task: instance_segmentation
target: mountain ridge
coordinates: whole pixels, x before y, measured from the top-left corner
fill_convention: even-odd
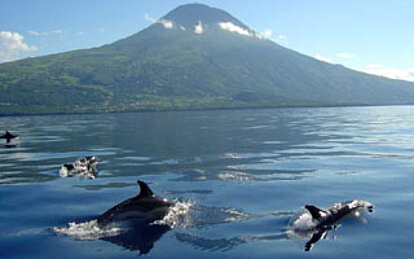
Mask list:
[[[200,4],[187,4],[176,8],[146,28],[126,38],[95,48],[79,50],[0,64],[0,113],[35,113],[149,110],[220,108],[341,105],[410,104],[414,99],[414,83],[384,78],[355,71],[342,66],[322,62],[279,45],[261,36],[225,11]]]

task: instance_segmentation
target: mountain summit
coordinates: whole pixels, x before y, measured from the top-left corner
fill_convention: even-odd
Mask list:
[[[179,7],[165,15],[145,29],[129,37],[101,47],[21,60],[0,65],[0,113],[35,113],[107,111],[140,110],[220,108],[235,107],[265,107],[315,105],[348,105],[401,104],[412,103],[414,99],[414,83],[380,77],[354,71],[339,65],[334,65],[314,59],[283,47],[265,38],[226,12],[218,9],[199,4],[187,4]]]
[[[246,25],[243,24],[235,18],[228,13],[222,10],[205,5],[201,4],[187,4],[178,7],[164,16],[159,20],[166,20],[171,21],[178,26],[183,26],[187,28],[191,28],[195,26],[201,22],[203,24],[209,26],[216,26],[220,23],[226,22],[230,22],[244,29],[248,29]]]

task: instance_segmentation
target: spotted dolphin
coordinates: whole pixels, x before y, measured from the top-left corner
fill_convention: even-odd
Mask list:
[[[128,220],[133,220],[142,222],[149,223],[153,222],[157,220],[162,220],[168,213],[170,208],[175,203],[167,199],[156,196],[146,183],[142,181],[138,180],[137,183],[140,187],[140,193],[134,197],[128,199],[115,206],[99,216],[97,220],[99,225],[105,225],[112,222]]]
[[[100,160],[97,157],[93,156],[87,156],[73,162],[74,163],[68,163],[64,164],[59,171],[59,176],[62,177],[68,177],[83,176],[92,179],[94,179],[97,175],[98,174],[97,165]]]
[[[325,239],[329,231],[334,230],[340,226],[335,224],[345,217],[352,215],[358,216],[360,210],[365,210],[371,213],[374,209],[374,205],[366,201],[358,200],[349,201],[335,204],[326,210],[320,209],[312,205],[307,205],[304,207],[308,210],[312,217],[312,222],[311,226],[313,227],[309,233],[310,237],[305,246],[305,251],[310,251],[317,242],[322,239]]]
[[[312,205],[305,205],[305,207],[310,213],[315,224],[315,228],[330,226],[334,224],[344,217],[351,214],[351,213],[355,213],[359,210],[364,209],[372,213],[374,209],[374,205],[366,201],[358,200],[354,200],[341,203],[337,203],[330,207],[329,209],[325,210],[320,209]]]

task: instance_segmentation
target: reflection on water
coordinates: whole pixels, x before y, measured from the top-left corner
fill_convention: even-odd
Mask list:
[[[18,118],[15,126],[6,117],[0,120],[3,125],[7,123],[9,127],[18,127],[22,137],[20,145],[13,149],[4,149],[0,151],[1,166],[7,177],[2,174],[1,183],[16,183],[55,180],[53,176],[59,165],[70,162],[80,157],[93,155],[101,157],[108,177],[113,177],[146,174],[160,174],[169,172],[181,175],[177,180],[188,181],[226,180],[251,181],[300,180],[311,175],[318,171],[335,169],[333,165],[338,158],[347,159],[390,158],[412,160],[411,148],[414,144],[409,130],[412,120],[407,114],[405,120],[394,120],[389,114],[393,126],[381,131],[380,124],[388,120],[370,117],[370,122],[366,122],[367,111],[359,117],[351,119],[346,116],[354,116],[345,109],[311,109],[311,111],[279,109],[275,117],[274,110],[264,110],[253,120],[246,120],[241,112],[235,111],[219,112],[218,116],[206,112],[208,116],[200,116],[195,113],[185,113],[139,114],[64,116],[64,122],[60,116],[28,117]],[[266,121],[266,126],[253,124]],[[200,130],[205,125],[209,125],[209,130]],[[102,123],[103,119],[109,123]],[[30,175],[23,173],[29,171]]]
[[[293,211],[305,204],[326,204],[354,198],[370,200],[380,208],[367,225],[355,224],[351,221],[335,231],[338,242],[319,242],[311,252],[321,258],[334,254],[341,258],[391,256],[409,257],[410,242],[414,237],[410,230],[414,228],[412,203],[414,179],[412,173],[414,166],[414,106],[390,107],[306,108],[150,113],[95,114],[85,115],[0,117],[0,129],[10,129],[22,137],[14,148],[0,147],[0,198],[0,218],[0,242],[3,248],[0,256],[31,257],[35,254],[40,257],[52,257],[58,253],[66,256],[91,257],[112,257],[135,256],[127,250],[138,250],[155,258],[180,258],[184,254],[194,257],[212,258],[223,257],[303,257],[305,244],[294,246],[295,240],[306,242],[333,235],[322,231],[305,239],[291,238],[286,231]],[[170,199],[189,200],[194,203],[185,224],[166,231],[143,230],[107,237],[109,242],[95,241],[79,242],[69,237],[31,230],[47,229],[73,222],[82,217],[99,214],[136,191],[135,181],[143,178],[152,183],[157,192]],[[63,164],[72,162],[83,156],[98,156],[102,161],[99,165],[99,177],[93,180],[79,179],[60,179],[58,173]]]
[[[155,224],[155,225],[134,226],[130,226],[129,229],[118,235],[114,236],[110,236],[102,238],[102,240],[108,241],[114,244],[121,246],[126,249],[133,251],[139,251],[140,255],[144,254],[148,254],[155,244],[166,232],[170,230],[170,227],[165,225],[159,225]]]
[[[142,254],[147,254],[154,246],[154,245],[162,236],[164,234],[172,228],[170,226],[161,224],[151,224],[151,225],[133,222],[129,222],[122,224],[112,224],[104,226],[105,227],[99,225],[96,220],[94,220],[79,223],[71,222],[68,227],[55,227],[52,229],[54,233],[67,235],[71,236],[80,241],[85,241],[104,240],[132,251],[138,251]]]

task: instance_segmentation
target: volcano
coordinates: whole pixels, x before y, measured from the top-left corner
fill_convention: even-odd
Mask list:
[[[200,4],[186,4],[178,7],[159,19],[143,30],[126,38],[104,46],[21,60],[0,65],[0,114],[19,113],[43,113],[185,109],[260,107],[300,106],[411,104],[414,100],[414,83],[386,78],[358,72],[345,67],[320,61],[281,46],[261,35],[225,11]]]

